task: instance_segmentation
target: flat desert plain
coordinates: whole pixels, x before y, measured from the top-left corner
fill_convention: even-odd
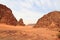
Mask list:
[[[13,26],[4,24],[0,24],[0,40],[60,40],[58,39],[57,38],[58,31],[51,30],[47,28],[34,28],[31,26]]]

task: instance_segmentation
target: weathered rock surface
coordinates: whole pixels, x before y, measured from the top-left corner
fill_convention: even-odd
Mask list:
[[[17,25],[24,26],[25,26],[25,25],[22,18],[18,21]]]
[[[12,13],[11,9],[4,5],[0,4],[0,23],[4,23],[10,25],[16,25],[17,24],[17,20],[16,19]]]
[[[39,27],[43,27],[54,28],[60,28],[60,11],[54,11],[52,12],[51,12],[43,16],[42,18],[38,19],[38,20],[35,26],[33,26],[38,28]]]

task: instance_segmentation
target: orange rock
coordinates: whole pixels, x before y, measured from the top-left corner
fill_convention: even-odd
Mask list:
[[[25,25],[22,18],[18,21],[18,24],[16,25],[24,26],[25,26]]]
[[[35,26],[33,26],[38,28],[39,27],[49,27],[50,28],[51,27],[52,29],[53,26],[59,28],[60,28],[60,11],[54,11],[52,12],[51,12],[43,16],[42,18],[38,19],[38,20]]]
[[[17,24],[17,20],[16,19],[12,13],[11,9],[4,5],[0,4],[0,23],[4,23],[10,25],[16,25]]]

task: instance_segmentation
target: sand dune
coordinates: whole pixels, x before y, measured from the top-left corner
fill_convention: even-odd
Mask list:
[[[30,26],[13,26],[2,24],[0,24],[0,40],[58,40],[56,35],[58,34],[58,31],[54,31],[50,30],[47,28],[34,28]]]

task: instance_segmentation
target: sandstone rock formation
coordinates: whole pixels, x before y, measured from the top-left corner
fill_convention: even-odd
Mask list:
[[[7,7],[4,5],[0,4],[0,23],[4,23],[10,25],[16,25],[17,24],[17,20],[16,19],[12,13],[11,9]]]
[[[44,27],[53,28],[57,27],[55,28],[60,28],[60,11],[55,11],[51,12],[43,16],[42,18],[38,19],[38,21],[34,27],[38,27],[36,28],[40,27]]]
[[[24,26],[25,26],[25,25],[22,18],[21,18],[17,24],[17,25]]]

